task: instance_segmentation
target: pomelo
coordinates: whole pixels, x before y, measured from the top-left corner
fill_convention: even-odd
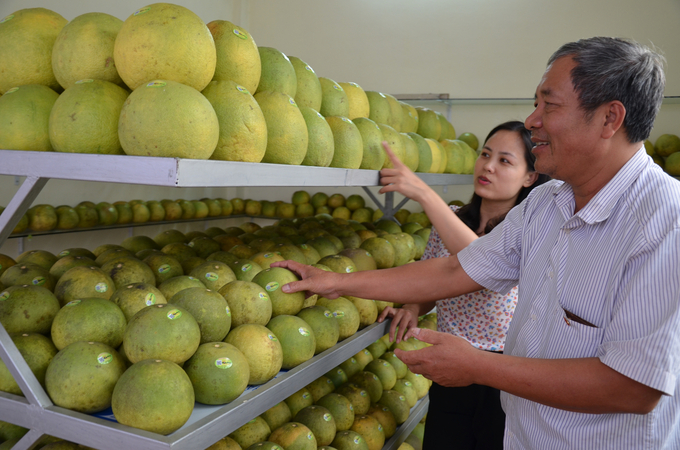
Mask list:
[[[358,169],[361,165],[363,157],[363,143],[361,134],[358,128],[351,120],[346,117],[336,116],[327,116],[326,119],[332,131],[334,140],[334,153],[330,166],[333,167],[353,169]]]
[[[274,429],[268,439],[268,440],[277,444],[285,449],[308,450],[317,450],[317,442],[315,437],[311,430],[306,426],[297,422],[289,422],[275,430]]]
[[[56,38],[52,52],[52,66],[56,79],[64,89],[71,87],[79,80],[88,79],[94,79],[110,82],[120,86],[124,86],[123,81],[117,71],[114,61],[114,46],[117,35],[123,25],[123,21],[109,14],[98,12],[91,12],[76,17],[65,25]]]
[[[207,24],[215,42],[216,54],[216,66],[212,80],[217,81],[230,80],[242,86],[251,93],[255,92],[259,83],[262,68],[258,49],[252,36],[244,29],[226,20],[213,20]]]
[[[57,349],[61,350],[73,342],[82,341],[93,341],[103,343],[116,349],[122,343],[127,321],[121,309],[114,303],[108,300],[97,298],[84,298],[69,302],[61,308],[54,318],[51,328],[51,338]]]
[[[209,289],[216,292],[229,282],[237,280],[234,273],[228,265],[222,262],[216,261],[210,261],[197,266],[188,274],[198,279]]]
[[[313,403],[315,403],[321,398],[329,393],[333,392],[335,386],[332,380],[327,377],[322,375],[307,385],[306,388],[310,393],[312,395]]]
[[[418,129],[417,133],[425,138],[429,138],[439,140],[441,133],[441,123],[435,111],[428,108],[418,107],[416,109],[418,113]]]
[[[190,86],[175,81],[158,79],[142,84],[128,96],[121,111],[118,131],[121,144],[126,154],[136,156],[158,156],[200,159],[208,159],[214,152],[219,139],[219,123],[216,113],[209,101],[198,91]]]
[[[319,305],[328,308],[336,319],[338,320],[339,328],[339,341],[343,340],[355,334],[359,327],[360,321],[360,316],[358,311],[352,302],[343,297],[339,297],[332,300],[321,297],[316,301]]]
[[[403,162],[410,170],[414,172],[418,169],[419,163],[419,150],[417,145],[415,141],[409,134],[405,133],[400,133],[402,140],[404,151],[404,157]]]
[[[4,94],[10,89],[16,86],[35,84],[47,86],[56,90],[62,90],[54,75],[52,67],[52,53],[56,38],[68,21],[59,14],[46,8],[30,8],[19,10],[0,19],[0,42],[4,43],[0,49],[0,94]]]
[[[102,265],[101,270],[113,280],[116,290],[133,283],[140,283],[155,284],[156,281],[155,276],[150,267],[142,261],[135,258],[128,258],[121,260],[111,260]]]
[[[418,126],[418,116],[417,111],[414,106],[404,102],[399,101],[402,108],[402,117],[401,132],[409,133],[413,133],[417,132]]]
[[[466,152],[458,143],[462,141],[450,140],[442,140],[441,143],[447,155],[447,163],[445,173],[457,174],[461,174],[465,173],[466,167]]]
[[[301,106],[300,110],[307,126],[308,136],[308,144],[307,151],[304,158],[301,163],[303,165],[324,167],[328,167],[333,159],[334,151],[334,136],[330,126],[323,116],[318,111],[306,106]]]
[[[114,60],[119,74],[128,87],[134,90],[143,85],[157,79],[167,80],[189,86],[200,92],[212,80],[216,65],[216,52],[214,40],[208,28],[200,17],[185,7],[168,3],[155,3],[138,10],[126,19],[116,37],[114,48]],[[186,114],[191,106],[185,105],[180,112]]]
[[[381,397],[383,390],[383,386],[378,376],[371,372],[362,370],[354,374],[348,381],[358,386],[365,390],[368,394],[372,403],[377,402]]]
[[[308,135],[307,126],[303,116],[293,98],[286,93],[271,91],[263,91],[255,94],[255,99],[258,103],[264,115],[267,127],[267,148],[262,161],[268,163],[291,164],[295,165],[299,164],[304,160],[308,146]]]
[[[209,342],[201,345],[194,354],[184,365],[184,369],[193,384],[196,401],[206,404],[217,405],[231,402],[244,392],[248,383],[250,372],[248,361],[241,351],[232,345],[222,342]]]
[[[194,408],[195,397],[192,383],[183,369],[173,362],[156,359],[148,359],[132,365],[120,378],[113,391],[112,402],[111,406],[116,420],[122,424],[161,434],[169,434],[183,426],[189,418]]]
[[[425,138],[425,142],[429,145],[431,151],[432,157],[432,165],[429,173],[443,173],[446,166],[446,155],[441,143],[433,139]]]
[[[284,400],[289,407],[292,415],[295,417],[299,411],[313,404],[313,398],[311,394],[305,386],[288,397]]]
[[[234,345],[245,355],[249,365],[250,370],[249,385],[259,385],[265,383],[277,375],[281,368],[283,361],[283,354],[281,344],[276,336],[268,329],[262,325],[256,324],[243,324],[231,330],[224,340],[224,342]]]
[[[445,116],[440,112],[436,112],[437,117],[441,125],[441,132],[438,140],[442,141],[446,139],[452,139],[450,140],[456,139],[456,135],[455,130],[453,126]]]
[[[358,366],[358,371],[363,371],[370,362],[374,360],[372,353],[365,348],[355,354],[353,357],[356,362]],[[351,359],[347,361],[351,363]]]
[[[374,259],[378,269],[393,267],[396,255],[393,245],[384,238],[376,237],[370,238],[363,241],[360,248],[369,252]]]
[[[307,107],[316,111],[320,110],[322,103],[322,91],[321,84],[313,68],[299,58],[295,57],[289,57],[290,61],[294,67],[297,83],[296,95],[293,97],[300,108]]]
[[[302,308],[304,301],[304,292],[286,293],[282,291],[281,287],[286,284],[298,280],[297,276],[290,270],[280,267],[266,269],[259,273],[253,278],[253,282],[264,288],[267,292],[271,300],[272,306],[272,317],[280,315],[296,315]]]
[[[94,260],[83,256],[66,256],[59,259],[50,269],[50,274],[58,281],[61,276],[70,269],[74,267],[81,266],[90,266],[94,265]]]
[[[150,284],[142,283],[133,283],[115,291],[110,301],[118,305],[124,314],[127,321],[129,322],[135,314],[145,307],[157,304],[162,304],[167,303],[165,296],[157,288]]]
[[[314,354],[320,353],[332,347],[338,342],[339,336],[339,324],[337,320],[329,309],[318,305],[314,305],[301,310],[297,315],[307,323],[314,333],[315,339],[315,349]]]
[[[360,415],[354,418],[355,420],[350,430],[357,432],[365,440],[369,450],[381,450],[385,442],[386,438],[383,428],[379,421],[371,415]]]
[[[394,128],[397,132],[401,132],[402,115],[403,115],[402,109],[400,104],[398,100],[393,96],[389,94],[384,94],[390,108],[390,113],[386,124]]]
[[[296,97],[297,87],[297,79],[295,70],[289,58],[283,52],[271,47],[258,47],[261,63],[261,77],[255,94],[268,91],[283,93],[292,98]]]
[[[418,165],[415,170],[416,172],[429,173],[431,172],[433,164],[433,155],[430,146],[424,138],[418,134],[414,132],[410,132],[406,134],[408,134],[416,144],[418,152]]]
[[[231,313],[231,324],[234,328],[247,323],[265,325],[270,321],[272,312],[272,306],[269,296],[264,288],[253,282],[236,280],[225,285],[218,291],[228,303]]]
[[[12,150],[45,151],[53,151],[49,136],[49,119],[51,110],[59,95],[47,86],[35,84],[18,87],[8,87],[0,98],[0,148]]]
[[[381,425],[385,434],[386,440],[393,436],[396,431],[397,424],[393,414],[391,412],[386,406],[376,404],[372,404],[369,410],[366,414],[375,418]]]
[[[405,397],[400,393],[394,390],[384,390],[383,394],[377,404],[388,407],[394,416],[397,424],[401,424],[405,422],[409,415],[410,409]]]
[[[305,408],[299,411],[294,418],[294,421],[302,424],[309,428],[313,434],[319,446],[329,445],[334,438],[337,430],[334,418],[328,409],[322,406],[314,405]]]
[[[169,255],[159,252],[158,253],[154,252],[142,260],[151,268],[151,269],[155,277],[155,285],[159,285],[168,279],[178,276],[184,275],[184,272],[181,263],[175,258]]]
[[[668,157],[673,153],[680,151],[680,139],[677,135],[671,134],[663,134],[657,138],[654,145],[654,149],[657,155],[664,157]]]
[[[386,124],[378,123],[378,125],[383,135],[383,139],[387,142],[390,148],[398,159],[402,162],[405,162],[405,150],[402,135],[393,128]],[[393,168],[391,161],[385,156],[384,162],[382,168]]]
[[[45,374],[49,364],[58,351],[50,339],[38,333],[12,333],[10,337],[24,359],[40,384],[44,387],[45,381]],[[0,359],[0,391],[6,392],[17,395],[23,395],[19,386],[15,380],[4,362]]]
[[[210,159],[220,160],[253,162],[260,162],[264,156],[267,145],[267,128],[264,116],[258,103],[247,89],[230,80],[211,81],[202,93],[211,103],[216,113],[219,124],[219,136],[217,147]]]
[[[257,263],[249,259],[245,258],[240,258],[236,257],[236,259],[230,263],[228,263],[235,275],[237,280],[242,281],[252,281],[253,277],[258,273],[263,270],[261,266]]]
[[[330,446],[338,450],[369,450],[368,446],[365,439],[358,433],[351,430],[348,430],[337,433]]]
[[[665,170],[669,175],[678,177],[680,174],[680,152],[675,152],[668,156],[665,162]]]
[[[390,105],[385,95],[376,91],[365,91],[369,102],[369,114],[368,118],[378,124],[388,124],[390,118],[391,110]]]
[[[330,78],[323,77],[319,77],[322,90],[322,103],[319,111],[324,117],[339,116],[345,117],[349,116],[349,101],[347,95],[339,84]]]
[[[62,306],[71,301],[81,298],[101,298],[106,300],[110,299],[116,289],[115,285],[110,276],[101,269],[93,265],[89,266],[75,267],[64,273],[57,283],[54,289],[54,293]]]
[[[348,398],[340,394],[334,392],[326,395],[317,401],[316,405],[323,407],[329,410],[335,421],[337,431],[349,430],[354,420],[354,409]]]
[[[229,437],[233,439],[238,444],[240,449],[247,449],[259,442],[264,442],[271,433],[271,431],[267,423],[261,417],[257,416],[231,433]]]
[[[291,315],[279,315],[274,317],[268,322],[267,327],[278,337],[281,344],[283,354],[282,369],[291,369],[312,358],[315,354],[316,342],[313,330],[302,318]]]
[[[476,153],[479,147],[479,143],[478,139],[475,134],[469,132],[465,132],[460,134],[456,139],[466,142]],[[650,145],[653,151],[653,145],[646,139],[645,146],[648,152],[650,148],[647,143]]]
[[[393,388],[397,380],[397,376],[396,371],[390,363],[383,359],[374,359],[366,365],[365,370],[375,374],[380,380],[384,389],[387,390]],[[373,401],[377,401],[377,399]]]
[[[381,129],[375,122],[365,117],[360,117],[353,120],[361,135],[363,148],[362,159],[359,169],[375,170],[379,170],[383,167],[386,157],[385,153],[382,146],[383,136]]]
[[[177,293],[169,299],[169,303],[184,309],[190,313],[196,321],[200,330],[200,344],[211,342],[221,341],[225,338],[231,327],[231,311],[224,297],[217,292],[209,289],[195,287],[183,290]]]
[[[285,402],[286,401],[282,401],[271,407],[266,411],[260,415],[265,421],[271,429],[275,429],[291,421],[292,415],[288,406]]]
[[[362,329],[374,323],[377,319],[378,313],[378,309],[376,304],[374,300],[361,298],[352,296],[345,297],[352,302],[357,309],[359,313],[360,320],[359,325],[359,329]]]
[[[370,105],[366,93],[357,83],[351,82],[340,82],[339,84],[343,89],[348,97],[349,107],[349,113],[347,117],[351,120],[358,118],[368,118],[370,111]]]
[[[418,400],[417,394],[415,389],[413,385],[410,381],[403,379],[397,379],[394,384],[393,389],[401,393],[406,398],[409,409],[415,406]]]

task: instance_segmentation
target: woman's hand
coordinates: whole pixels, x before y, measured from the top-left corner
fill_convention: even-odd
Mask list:
[[[397,343],[407,339],[412,336],[411,329],[417,327],[418,323],[418,319],[419,305],[415,304],[408,304],[400,308],[387,307],[383,310],[378,319],[378,322],[382,322],[387,318],[391,318],[393,319],[390,326],[390,340],[391,342],[395,341],[395,332],[398,326],[396,337]]]
[[[384,187],[380,189],[379,193],[383,193],[395,191],[400,193],[405,196],[420,203],[424,200],[426,194],[434,191],[416,175],[404,164],[397,157],[390,148],[386,141],[382,143],[388,158],[392,161],[393,168],[389,169],[382,169],[380,172],[380,182]]]

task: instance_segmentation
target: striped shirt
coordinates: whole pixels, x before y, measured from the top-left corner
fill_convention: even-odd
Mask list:
[[[529,197],[510,212],[502,223],[486,236],[475,241],[458,255],[462,268],[479,284],[499,292],[507,292],[517,283],[520,297],[506,339],[505,353],[525,357],[549,359],[595,357],[619,373],[664,393],[656,408],[650,414],[588,414],[563,411],[505,393],[501,397],[506,415],[505,449],[680,449],[680,391],[676,392],[680,368],[680,183],[662,172],[642,148],[622,168],[578,213],[574,214],[575,202],[572,189],[568,184],[554,180],[533,190]],[[567,319],[565,309],[596,326],[592,327]]]

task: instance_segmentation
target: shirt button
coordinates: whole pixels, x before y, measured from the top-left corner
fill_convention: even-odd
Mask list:
[[[531,320],[536,321],[537,319],[537,318],[536,314],[531,314]]]
[[[550,279],[553,279],[554,275],[554,272],[552,271],[550,271],[549,274],[548,273]]]

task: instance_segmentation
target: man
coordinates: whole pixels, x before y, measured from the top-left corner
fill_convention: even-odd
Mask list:
[[[294,263],[283,264],[302,275],[303,280],[289,285],[291,290],[308,290],[328,296],[347,295],[410,303],[453,297],[485,287],[502,293],[519,284],[519,298],[502,355],[476,350],[461,338],[427,330],[412,330],[415,337],[435,345],[418,351],[396,353],[411,369],[445,386],[486,385],[500,389],[506,416],[505,448],[564,449],[680,449],[680,392],[676,392],[680,363],[680,183],[664,174],[645,153],[643,142],[648,136],[662,100],[665,80],[660,56],[637,44],[618,39],[594,38],[564,45],[551,58],[536,91],[535,111],[525,120],[535,144],[536,169],[555,179],[536,189],[489,234],[477,240],[454,257],[427,260],[392,269],[343,275],[326,273]]]

